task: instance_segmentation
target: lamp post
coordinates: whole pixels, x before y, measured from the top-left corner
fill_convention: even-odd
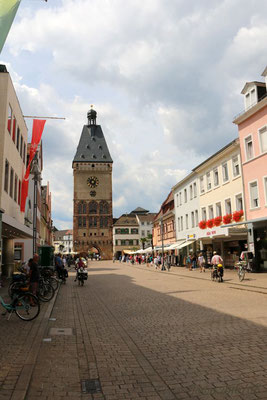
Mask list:
[[[37,249],[37,200],[37,186],[39,181],[40,183],[41,179],[41,174],[39,170],[38,163],[37,159],[35,158],[32,163],[31,172],[33,174],[34,188],[33,210],[33,255],[36,253]]]
[[[163,215],[160,220],[161,229],[161,233],[162,249],[162,270],[165,270],[164,259],[164,239],[163,224]]]

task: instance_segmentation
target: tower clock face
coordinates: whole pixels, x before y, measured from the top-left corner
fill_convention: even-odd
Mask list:
[[[92,176],[88,178],[87,181],[87,185],[92,188],[96,188],[94,187],[98,186],[99,182],[98,178],[94,176]]]

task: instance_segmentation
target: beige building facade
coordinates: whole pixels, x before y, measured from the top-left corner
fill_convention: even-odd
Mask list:
[[[28,137],[27,127],[23,115],[12,81],[8,72],[4,65],[0,65],[0,168],[0,209],[2,209],[2,233],[1,266],[3,275],[9,275],[13,270],[18,250],[15,254],[15,245],[16,239],[27,238],[32,238],[32,230],[27,227],[24,223],[24,212],[20,212],[21,188],[22,182],[26,167],[27,157],[27,135]]]

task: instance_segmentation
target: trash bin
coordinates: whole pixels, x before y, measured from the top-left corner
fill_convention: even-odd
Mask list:
[[[44,245],[39,247],[38,246],[39,264],[39,265],[44,266],[53,266],[54,256],[54,246]]]

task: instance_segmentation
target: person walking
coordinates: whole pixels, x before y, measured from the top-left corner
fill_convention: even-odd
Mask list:
[[[197,258],[195,253],[193,253],[191,257],[192,267],[192,268],[194,271],[197,267]]]
[[[192,263],[191,256],[189,253],[186,259],[186,264],[190,271],[192,270]]]
[[[37,295],[39,279],[40,279],[40,273],[38,267],[38,261],[39,257],[38,254],[34,254],[33,258],[29,260],[28,264],[30,268],[29,275],[30,289],[32,293],[36,296]]]
[[[202,252],[199,255],[198,260],[198,264],[200,268],[200,272],[205,272],[205,259]]]

